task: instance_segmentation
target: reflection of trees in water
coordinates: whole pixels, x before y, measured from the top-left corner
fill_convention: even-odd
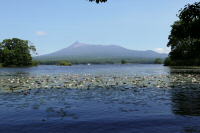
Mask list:
[[[200,127],[198,126],[194,126],[192,127],[185,127],[184,130],[186,132],[193,133],[196,132],[194,133],[199,132],[200,132]]]
[[[8,77],[24,77],[25,78],[30,76],[30,74],[31,73],[22,71],[18,71],[16,72],[4,72],[0,73],[0,77],[1,76],[5,77],[3,78]]]
[[[199,116],[200,116],[200,89],[198,88],[190,88],[182,89],[176,88],[178,89],[174,89],[170,92],[172,92],[172,102],[173,102],[172,106],[172,110],[175,114],[182,115]]]
[[[195,118],[196,118],[200,116],[200,83],[198,82],[192,82],[188,80],[187,74],[185,74],[181,76],[175,76],[180,78],[175,79],[171,79],[171,85],[174,86],[173,89],[169,90],[171,91],[171,98],[172,104],[171,108],[172,112],[176,115],[187,116],[195,116],[194,119]],[[185,127],[183,127],[184,132],[200,132],[200,129],[198,121],[195,122],[190,124],[189,124]],[[199,76],[188,74],[191,75],[190,79],[196,78]]]
[[[170,74],[199,74],[200,72],[200,67],[170,67]]]
[[[171,81],[170,83],[173,89],[171,91],[171,99],[173,103],[172,104],[172,112],[178,115],[200,116],[200,75],[199,76],[200,71],[199,68],[195,68],[189,67],[190,68],[182,67],[184,68],[176,67],[172,67],[170,70],[171,76],[174,77],[169,80]]]
[[[28,72],[15,72],[14,75],[18,76],[22,76],[27,77],[31,74]]]
[[[10,67],[4,67],[6,68],[2,68],[0,71],[0,76],[6,76],[4,77],[9,76],[29,76],[31,71],[31,67],[26,67],[16,68],[12,67],[8,68]]]
[[[200,81],[199,83],[200,75],[199,76],[200,71],[199,68],[185,67],[171,67],[170,69],[170,73],[173,78],[170,79],[170,83],[173,89],[171,91],[172,109],[173,113],[177,114],[178,115],[200,116]]]

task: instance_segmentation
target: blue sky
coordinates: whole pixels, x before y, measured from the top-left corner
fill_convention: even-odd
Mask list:
[[[179,10],[189,3],[192,4],[197,0],[108,0],[108,2],[100,4],[96,4],[95,2],[89,2],[85,0],[0,0],[0,40],[11,38],[18,38],[31,41],[36,46],[37,52],[40,55],[51,53],[69,46],[76,41],[88,44],[99,44],[108,45],[113,44],[122,46],[129,49],[138,50],[156,50],[162,52],[167,52],[166,46],[172,23],[179,18],[175,17]]]

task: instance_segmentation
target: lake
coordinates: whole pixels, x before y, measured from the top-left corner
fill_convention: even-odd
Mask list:
[[[165,67],[161,65],[137,64],[131,65],[83,65],[65,66],[43,65],[37,67],[21,68],[0,68],[0,120],[0,132],[77,132],[85,132],[89,133],[108,132],[112,133],[131,132],[167,132],[200,132],[200,68],[175,68]]]

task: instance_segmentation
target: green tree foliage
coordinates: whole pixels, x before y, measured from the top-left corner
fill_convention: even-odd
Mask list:
[[[33,60],[31,64],[33,66],[38,66],[39,62],[35,60]]]
[[[156,58],[154,62],[154,64],[162,64],[162,59],[160,58]]]
[[[169,57],[167,57],[164,61],[164,66],[170,66],[170,62],[171,62]]]
[[[126,60],[122,59],[121,62],[121,64],[127,64]]]
[[[72,66],[72,63],[64,61],[59,61],[58,65],[65,66]]]
[[[35,52],[36,50],[35,46],[31,45],[29,47],[29,43],[31,43],[27,40],[22,40],[17,38],[14,38],[10,39],[6,39],[2,41],[4,42],[0,42],[0,61],[3,65],[4,66],[26,66],[31,65],[32,61],[32,58],[30,52],[31,51]]]
[[[104,2],[107,2],[107,0],[88,0],[91,2],[96,1],[96,3],[102,2],[100,3]]]
[[[168,47],[171,46],[171,51],[169,55],[171,61],[181,60],[200,59],[200,14],[200,2],[195,2],[195,3],[191,5],[189,4],[179,11],[180,12],[178,16],[179,20],[174,22],[174,23],[172,26],[171,33],[168,38],[169,40],[168,44],[167,45]],[[170,60],[168,59],[167,59],[168,61]]]

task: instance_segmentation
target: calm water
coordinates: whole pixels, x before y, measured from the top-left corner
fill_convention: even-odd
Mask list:
[[[77,65],[69,67],[63,66],[42,66],[27,68],[0,68],[0,78],[1,82],[0,89],[0,132],[88,132],[94,133],[99,132],[150,132],[200,132],[200,68],[189,69],[187,68],[182,69],[165,67],[161,65],[93,65],[89,66],[83,65]]]
[[[90,65],[92,66],[84,65],[76,65],[68,67],[64,66],[46,65],[42,65],[37,67],[21,68],[0,68],[0,73],[1,75],[5,74],[20,75],[18,74],[33,75],[41,75],[64,74],[62,73],[67,74],[100,74],[115,75],[119,75],[138,74],[142,75],[151,74],[168,74],[170,71],[170,69],[161,65]]]

